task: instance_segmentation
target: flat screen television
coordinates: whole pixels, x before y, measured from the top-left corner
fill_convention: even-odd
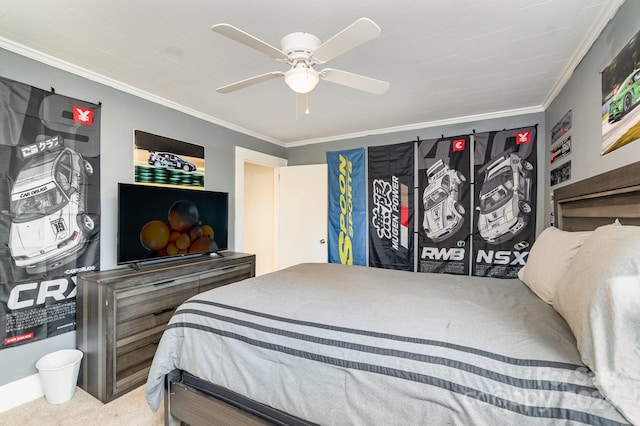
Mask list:
[[[118,183],[117,264],[132,264],[149,261],[207,254],[228,249],[228,207],[229,193],[221,192]]]

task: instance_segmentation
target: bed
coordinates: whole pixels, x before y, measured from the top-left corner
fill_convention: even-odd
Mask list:
[[[627,249],[640,251],[640,225],[640,162],[554,191],[558,225],[571,231],[545,230],[534,244],[520,279],[499,279],[416,273],[330,264],[303,264],[199,294],[183,304],[174,314],[160,342],[148,378],[145,393],[151,409],[157,409],[164,399],[166,424],[269,424],[386,425],[431,424],[528,425],[559,424],[626,425],[639,422],[640,388],[640,325],[636,311],[640,289],[637,260],[619,259]],[[611,246],[612,266],[599,267],[594,259],[603,257],[598,248]]]

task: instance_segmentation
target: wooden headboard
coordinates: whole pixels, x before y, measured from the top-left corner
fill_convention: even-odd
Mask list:
[[[563,187],[554,191],[554,210],[558,228],[568,231],[592,230],[599,226],[612,223],[617,218],[624,225],[640,225],[640,161]]]

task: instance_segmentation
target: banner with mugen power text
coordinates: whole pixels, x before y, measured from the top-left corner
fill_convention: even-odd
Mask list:
[[[409,142],[391,145],[368,147],[369,214],[369,266],[390,269],[414,271],[414,172],[415,142]]]
[[[98,269],[99,264],[100,162],[100,105],[71,98],[0,77],[0,211],[0,290],[0,349],[27,343],[75,330],[76,273]]]
[[[365,158],[365,148],[358,148],[350,150],[327,152],[328,180],[328,262],[353,265],[366,266],[366,213]]]

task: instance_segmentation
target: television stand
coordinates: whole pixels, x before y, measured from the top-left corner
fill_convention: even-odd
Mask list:
[[[141,265],[137,269],[125,268],[79,274],[77,286],[76,331],[77,346],[84,354],[80,370],[79,386],[104,403],[108,402],[132,390],[145,382],[158,343],[167,323],[178,306],[188,298],[204,291],[255,276],[255,255],[231,252],[226,252],[224,257],[202,256],[185,260]]]

